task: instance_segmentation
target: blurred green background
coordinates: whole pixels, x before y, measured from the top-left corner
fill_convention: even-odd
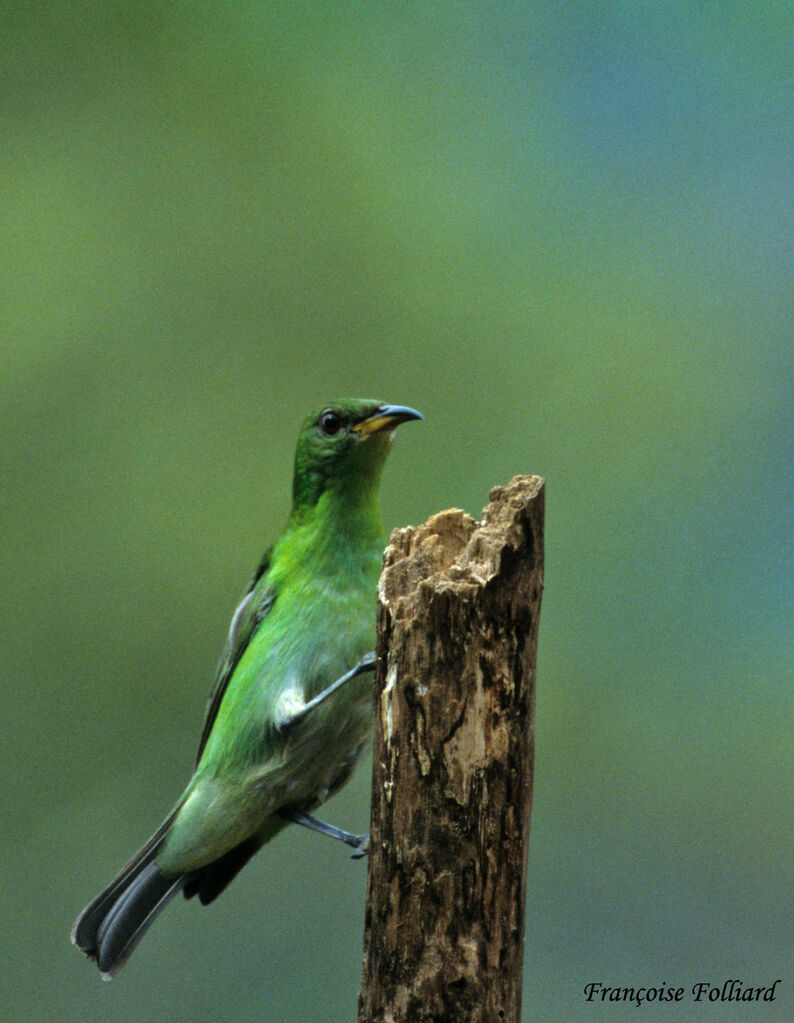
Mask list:
[[[782,983],[772,1005],[644,1008],[654,1019],[792,1019],[792,637],[790,625],[792,316],[792,17],[789,3],[125,3],[4,3],[0,9],[0,383],[2,576],[2,1018],[17,1021],[352,1021],[360,975],[365,869],[330,842],[292,829],[278,838],[210,909],[175,902],[116,982],[107,986],[67,942],[73,917],[162,819],[189,773],[206,697],[231,611],[264,544],[284,525],[293,454],[300,418],[324,398],[360,394],[419,407],[427,422],[401,432],[383,481],[385,525],[415,524],[448,505],[479,514],[491,486],[528,471],[547,477],[547,568],[539,667],[536,785],[529,870],[523,1015],[527,1021],[620,1020],[635,1007],[585,1005],[581,988],[591,980],[609,984]],[[325,815],[357,830],[368,825],[369,764]]]

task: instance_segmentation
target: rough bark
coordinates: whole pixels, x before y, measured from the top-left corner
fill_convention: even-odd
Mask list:
[[[535,668],[543,576],[543,479],[517,476],[508,486],[495,488],[479,524],[459,510],[442,511],[420,527],[393,531],[379,588],[371,844],[362,987],[358,1023],[519,1023],[526,873],[533,774]]]

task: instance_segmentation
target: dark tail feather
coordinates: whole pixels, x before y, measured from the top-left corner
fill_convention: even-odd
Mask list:
[[[106,979],[112,978],[124,966],[132,952],[153,922],[175,894],[182,889],[183,878],[164,878],[155,862],[150,862],[137,876],[108,913],[98,931],[96,960],[100,971]]]
[[[206,905],[217,897],[261,846],[263,838],[255,836],[250,837],[211,863],[189,874],[172,877],[163,876],[156,862],[156,857],[179,808],[177,808],[145,845],[125,866],[111,884],[88,905],[76,920],[72,933],[72,940],[75,946],[96,962],[105,979],[110,979],[118,973],[150,926],[172,898],[182,889],[188,898],[198,895],[201,902]],[[277,830],[285,825],[282,821]]]
[[[76,921],[72,933],[72,942],[90,958],[96,961],[102,974],[109,980],[121,969],[144,934],[159,913],[182,887],[184,878],[164,878],[154,861],[175,814],[172,814],[145,845],[122,870],[113,882],[86,907]]]
[[[261,842],[255,835],[232,849],[215,861],[185,877],[184,890],[185,897],[189,899],[197,895],[203,905],[209,904],[223,891],[261,846]]]

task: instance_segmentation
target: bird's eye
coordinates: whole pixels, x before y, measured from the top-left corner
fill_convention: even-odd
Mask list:
[[[323,432],[328,436],[335,436],[339,431],[342,425],[340,417],[334,410],[327,410],[320,416],[320,426]]]

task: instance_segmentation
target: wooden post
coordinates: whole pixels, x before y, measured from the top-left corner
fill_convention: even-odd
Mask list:
[[[393,531],[379,587],[371,841],[362,987],[358,1023],[519,1023],[527,856],[533,774],[535,667],[543,578],[543,479],[526,475],[492,491],[480,524],[458,510],[441,511],[421,527]]]

